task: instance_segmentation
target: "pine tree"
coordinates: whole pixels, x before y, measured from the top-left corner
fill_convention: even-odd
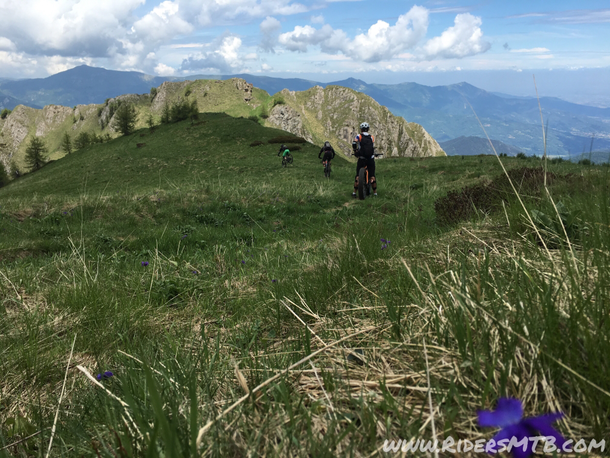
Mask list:
[[[65,132],[63,138],[62,136],[61,146],[62,150],[67,154],[71,154],[72,150],[72,143],[70,135],[66,132]]]
[[[82,131],[76,138],[74,144],[76,150],[79,150],[84,148],[90,145],[91,143],[91,139],[88,133],[84,131]]]
[[[33,137],[27,147],[26,150],[25,162],[30,168],[32,172],[39,169],[45,164],[46,160],[47,148],[44,143],[41,139],[37,137]]]
[[[132,133],[135,127],[137,115],[135,108],[133,104],[127,103],[122,103],[116,112],[114,117],[113,124],[113,128],[118,131],[123,135],[128,135]]]
[[[9,179],[5,169],[4,165],[0,160],[0,188],[8,184],[8,181]]]

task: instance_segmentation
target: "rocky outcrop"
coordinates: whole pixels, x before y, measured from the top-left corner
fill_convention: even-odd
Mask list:
[[[335,145],[335,150],[340,151],[347,155],[352,153],[351,143],[359,131],[360,122],[366,121],[371,125],[371,132],[376,138],[377,151],[388,157],[415,157],[445,155],[441,147],[420,125],[407,122],[403,118],[394,116],[387,108],[380,105],[373,99],[366,95],[345,87],[329,86],[325,89],[317,86],[303,92],[293,92],[286,90],[280,92],[285,104],[273,106],[266,124],[291,132],[317,144],[321,144],[328,139]]]
[[[303,124],[301,114],[295,109],[287,105],[276,105],[271,111],[267,121],[276,127],[304,138],[308,141],[313,141],[311,134],[303,128]]]

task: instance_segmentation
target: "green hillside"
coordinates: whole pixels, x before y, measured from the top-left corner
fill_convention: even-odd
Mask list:
[[[501,396],[523,399],[526,417],[561,410],[566,418],[554,425],[568,438],[600,440],[610,426],[610,369],[606,361],[610,348],[610,206],[608,190],[610,167],[549,161],[546,180],[540,159],[502,158],[527,212],[521,206],[495,157],[390,158],[377,162],[378,198],[359,201],[351,198],[355,165],[336,158],[331,179],[324,178],[316,146],[252,120],[219,113],[202,113],[197,121],[161,125],[80,150],[0,187],[0,456],[45,456],[52,439],[50,456],[108,457],[273,456],[379,456],[386,438],[433,438],[432,421],[438,438],[490,439],[497,431],[477,426],[477,410],[494,408]],[[294,164],[282,169],[276,141],[287,143],[293,151]],[[212,99],[209,106],[221,108],[222,99]]]
[[[61,141],[66,132],[73,141],[84,133],[95,138],[99,143],[117,137],[114,127],[115,116],[120,104],[133,104],[137,114],[136,127],[143,128],[151,121],[157,125],[162,122],[164,110],[182,102],[197,103],[198,111],[209,113],[225,113],[235,117],[248,117],[264,125],[283,129],[320,145],[326,140],[331,140],[339,152],[350,154],[352,137],[356,136],[361,119],[368,119],[373,127],[377,140],[377,144],[387,155],[417,157],[422,156],[445,155],[440,147],[421,126],[396,117],[369,97],[350,89],[336,88],[332,95],[330,89],[326,89],[333,103],[321,104],[315,90],[298,93],[289,93],[273,97],[243,80],[235,78],[230,80],[201,80],[163,83],[148,94],[127,94],[108,99],[102,104],[78,105],[72,108],[56,105],[49,105],[40,110],[21,105],[0,121],[0,161],[9,169],[28,170],[24,161],[26,147],[34,136],[42,138],[49,150],[51,160],[63,157]],[[277,112],[283,110],[289,110],[289,120]],[[356,108],[351,106],[352,99],[357,101]]]

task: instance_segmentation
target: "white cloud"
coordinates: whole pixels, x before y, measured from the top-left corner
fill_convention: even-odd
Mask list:
[[[310,19],[311,23],[316,24],[324,24],[325,22],[324,16],[322,15],[318,15],[316,16],[312,16]]]
[[[240,38],[233,36],[225,36],[214,43],[215,50],[195,54],[183,60],[181,67],[181,71],[187,71],[202,70],[216,72],[216,71],[229,73],[235,71],[241,67],[243,59],[239,54],[239,52],[242,42]]]
[[[5,51],[15,51],[16,47],[14,43],[9,39],[5,37],[0,36],[0,50]]]
[[[287,50],[302,52],[306,52],[309,46],[320,45],[322,51],[331,54],[340,52],[354,59],[366,62],[377,62],[395,57],[406,50],[415,47],[420,40],[425,36],[428,25],[428,9],[414,5],[409,12],[400,16],[394,26],[380,20],[369,28],[366,34],[361,34],[352,39],[343,31],[339,29],[335,30],[328,24],[318,29],[308,26],[296,26],[294,30],[280,35],[279,41]]]
[[[483,40],[483,34],[480,27],[482,23],[481,18],[467,13],[457,15],[454,22],[454,26],[447,29],[438,37],[433,38],[426,43],[424,47],[425,57],[430,60],[437,58],[461,58],[485,52],[490,49],[491,44]]]
[[[268,16],[265,20],[263,20],[259,26],[262,38],[261,39],[260,48],[264,51],[273,53],[275,45],[277,41],[277,38],[281,29],[281,22],[273,17]]]
[[[178,35],[191,33],[194,29],[194,26],[181,17],[180,12],[180,6],[178,2],[164,1],[141,19],[134,23],[132,30],[140,40],[146,42],[149,46],[154,44],[163,42]]]
[[[119,39],[126,36],[132,12],[145,1],[143,0],[105,0],[101,2],[94,0],[20,0],[19,2],[11,1],[0,2],[0,29],[3,35],[11,40],[19,51],[32,55],[50,55],[100,57],[108,56],[110,51],[122,48]]]
[[[522,49],[518,49],[512,50],[509,52],[516,53],[534,53],[532,54],[546,53],[550,52],[550,50],[546,48],[542,48],[540,47],[538,48]]]
[[[162,63],[159,63],[155,68],[155,73],[160,76],[172,76],[175,74],[176,70],[173,68]]]
[[[196,23],[202,26],[210,26],[225,25],[239,23],[245,23],[257,18],[265,17],[271,15],[289,15],[307,12],[310,8],[302,4],[293,2],[292,0],[177,0],[187,13]]]

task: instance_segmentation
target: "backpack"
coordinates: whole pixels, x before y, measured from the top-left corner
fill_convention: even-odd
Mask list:
[[[360,143],[360,156],[369,158],[374,155],[374,146],[373,139],[371,135],[367,135],[361,134]]]

